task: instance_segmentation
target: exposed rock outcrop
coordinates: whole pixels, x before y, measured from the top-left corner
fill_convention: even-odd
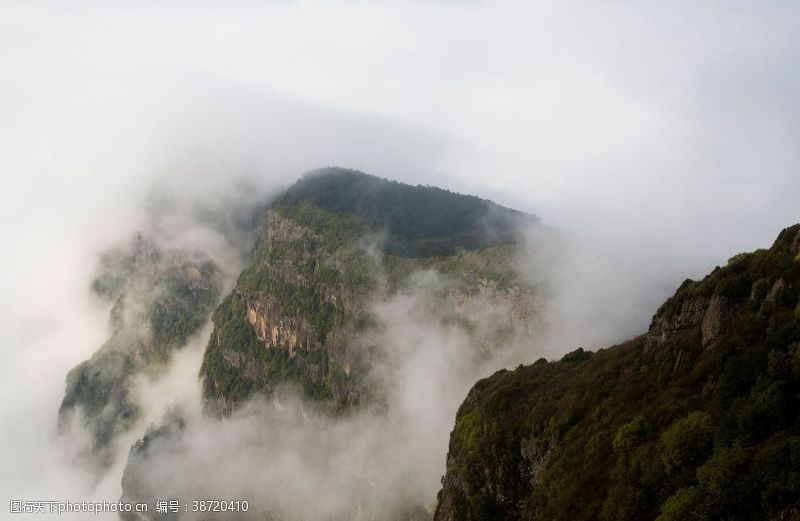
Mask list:
[[[682,332],[692,329],[703,322],[707,314],[710,300],[704,297],[696,297],[692,298],[684,298],[669,310],[660,310],[653,319],[645,341],[646,349],[657,347]]]
[[[718,295],[714,295],[711,299],[705,312],[701,328],[701,343],[703,348],[711,347],[725,330],[731,318],[731,306],[730,299],[726,297]]]

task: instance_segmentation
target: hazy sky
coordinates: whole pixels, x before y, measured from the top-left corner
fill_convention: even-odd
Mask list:
[[[716,258],[769,242],[782,227],[800,219],[796,198],[800,190],[797,150],[800,80],[798,28],[800,6],[792,2],[520,2],[494,1],[386,2],[380,1],[56,2],[6,1],[0,7],[0,136],[5,146],[2,171],[15,202],[3,209],[3,221],[28,207],[33,196],[44,202],[79,195],[79,205],[103,206],[96,196],[111,201],[143,186],[142,179],[179,166],[224,172],[278,165],[287,172],[328,163],[359,167],[377,174],[474,191],[540,214],[546,222],[581,229],[653,234],[678,248],[701,250]]]

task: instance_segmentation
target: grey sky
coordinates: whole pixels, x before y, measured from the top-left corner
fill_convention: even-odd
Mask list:
[[[797,154],[800,45],[794,33],[800,17],[795,3],[695,2],[373,2],[137,2],[124,5],[85,1],[72,4],[10,1],[2,4],[2,136],[20,156],[5,171],[22,190],[30,177],[70,177],[115,185],[125,172],[144,178],[147,170],[187,162],[182,147],[236,146],[237,167],[259,167],[276,155],[269,145],[275,137],[318,136],[323,143],[281,143],[281,152],[302,147],[304,159],[282,160],[288,170],[329,162],[358,167],[380,174],[470,189],[540,214],[547,222],[596,231],[637,224],[636,232],[659,235],[679,246],[704,249],[716,257],[762,244],[799,217],[795,197],[800,191]],[[64,153],[59,172],[29,158],[42,152]],[[91,163],[99,171],[87,172],[85,153],[111,142]],[[291,99],[295,111],[283,110],[276,126],[272,111]],[[372,125],[388,127],[380,138]],[[58,148],[66,140],[70,151]]]

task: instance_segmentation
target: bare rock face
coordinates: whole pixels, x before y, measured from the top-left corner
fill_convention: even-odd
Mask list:
[[[682,299],[675,311],[671,312],[660,312],[654,317],[645,339],[645,349],[657,347],[681,332],[689,330],[705,322],[709,305],[709,299],[702,297]],[[711,330],[711,319],[708,326]]]
[[[317,343],[310,325],[301,317],[280,317],[280,312],[274,300],[267,298],[261,301],[248,304],[247,316],[248,321],[255,330],[259,340],[269,348],[285,348],[293,357],[299,345],[308,345]]]
[[[529,437],[522,440],[521,445],[521,454],[523,459],[527,464],[527,471],[531,487],[535,488],[539,483],[542,475],[548,467],[557,450],[557,440],[553,438],[545,440],[535,437]]]
[[[685,296],[677,295],[672,299],[679,299],[679,303],[660,310],[653,319],[649,330],[645,338],[645,348],[648,349],[660,346],[675,336],[692,330],[699,327],[701,338],[701,344],[704,349],[712,346],[729,322],[732,311],[732,304],[730,298],[719,294],[714,294],[709,298],[702,296]],[[682,363],[681,357],[686,354],[677,353],[676,369]]]
[[[775,307],[779,300],[782,296],[785,288],[785,284],[782,278],[778,278],[772,286],[762,302],[759,311],[759,315],[762,316],[768,315]]]
[[[710,347],[714,344],[729,322],[731,317],[731,306],[730,299],[719,295],[715,295],[711,299],[705,313],[701,327],[701,342],[704,349]]]
[[[357,400],[356,383],[350,381],[345,360],[348,351],[341,345],[346,336],[347,318],[360,314],[366,301],[360,294],[365,287],[347,283],[346,266],[340,257],[346,253],[329,247],[322,235],[275,210],[269,210],[265,216],[265,225],[252,263],[241,276],[234,291],[222,304],[214,316],[215,328],[208,345],[201,373],[204,377],[204,392],[208,408],[223,415],[231,412],[241,400],[258,391],[269,391],[282,384],[298,384],[309,394],[347,404]]]

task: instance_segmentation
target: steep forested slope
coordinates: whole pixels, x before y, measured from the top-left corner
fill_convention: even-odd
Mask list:
[[[800,519],[800,267],[800,224],[783,230],[771,249],[738,255],[697,283],[688,279],[658,311],[647,334],[626,343],[593,353],[578,349],[557,362],[540,361],[532,365],[498,373],[477,383],[459,409],[450,444],[435,520],[504,520],[657,519],[666,520],[710,519]]]
[[[474,332],[477,315],[497,314],[496,327],[475,342],[480,345],[498,344],[529,327],[537,305],[532,288],[521,281],[515,269],[520,224],[535,222],[535,218],[475,197],[460,195],[431,187],[415,187],[348,170],[330,168],[308,174],[276,199],[266,212],[263,229],[251,263],[240,276],[234,290],[213,314],[214,329],[203,361],[204,394],[210,409],[225,414],[254,393],[269,393],[278,386],[290,384],[299,388],[303,395],[340,409],[371,399],[374,389],[366,380],[372,350],[367,332],[379,326],[370,308],[375,301],[397,292],[412,291],[410,277],[421,269],[438,273],[443,286],[429,289],[431,297],[469,332]],[[491,303],[490,309],[477,305],[478,301]]]
[[[379,455],[397,444],[412,455],[417,452],[394,438],[398,432],[415,432],[418,412],[405,406],[407,371],[416,371],[425,345],[435,354],[460,356],[442,374],[449,378],[471,383],[487,364],[500,367],[500,357],[519,359],[519,353],[541,324],[541,293],[519,274],[522,226],[537,223],[535,218],[475,197],[460,195],[431,187],[413,187],[349,170],[330,168],[310,173],[272,201],[265,210],[249,263],[212,315],[213,326],[200,371],[206,415],[200,420],[177,409],[132,447],[122,482],[125,500],[154,502],[168,481],[184,500],[203,495],[203,488],[187,476],[162,467],[163,454],[179,455],[176,465],[191,464],[194,437],[233,427],[235,432],[225,431],[234,441],[258,425],[256,441],[245,436],[242,449],[246,454],[268,455],[268,440],[289,429],[314,442],[307,452],[328,476],[346,476],[353,482],[331,484],[330,490],[354,489],[324,520],[367,519],[391,521],[421,521],[431,519],[437,474],[426,473],[431,485],[425,492],[387,500],[379,476],[397,473],[362,461],[336,461],[338,453],[359,450],[363,433],[388,439],[390,448],[374,447],[368,450]],[[312,519],[300,508],[272,490],[248,496],[253,509],[240,517],[247,519]],[[242,476],[259,475],[275,463],[269,456],[255,456],[240,468]],[[432,381],[428,374],[420,376],[418,386],[431,385],[431,403],[437,404],[449,382]],[[302,427],[282,424],[291,410],[304,418]],[[215,459],[213,444],[203,448],[200,460]],[[286,470],[287,483],[297,483],[297,472]],[[148,519],[169,519],[172,514],[144,516]],[[336,437],[352,430],[344,442]],[[319,471],[308,470],[312,482]],[[459,343],[456,350],[443,342]],[[317,511],[326,511],[322,500]]]

